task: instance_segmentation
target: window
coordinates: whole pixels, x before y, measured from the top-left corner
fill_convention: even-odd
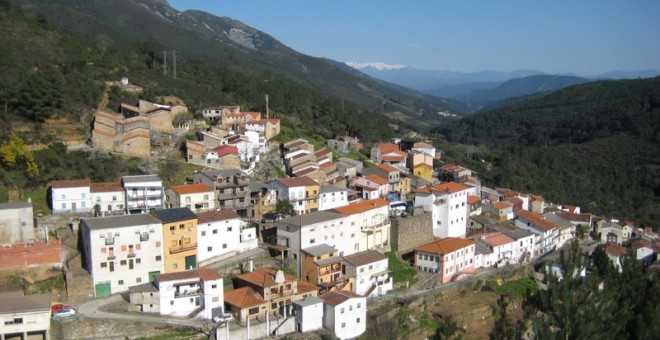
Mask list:
[[[142,281],[140,277],[136,278],[136,283],[141,283]]]
[[[346,327],[346,323],[344,321],[341,325],[341,328],[345,328]],[[343,308],[342,311],[343,313]]]
[[[172,265],[172,269],[178,269],[178,264],[177,263],[173,263]]]
[[[23,324],[23,318],[13,318],[13,320],[5,321],[4,324],[7,325],[19,324]]]
[[[209,195],[204,195],[203,198],[204,196],[204,200],[208,200],[209,199]]]
[[[212,284],[211,287],[212,288],[214,289],[217,288],[217,284]]]
[[[175,231],[175,226],[170,226],[169,230],[170,228],[170,231]]]
[[[222,247],[224,249],[228,248],[227,247],[227,244],[223,244]]]
[[[351,305],[349,305],[349,311],[352,311],[353,310],[353,306]]]
[[[136,260],[136,264],[140,264],[141,263],[141,259],[140,258],[136,258],[135,262]]]
[[[97,202],[101,202],[101,197],[99,196],[96,197],[96,202],[99,203]]]
[[[211,232],[214,234],[218,234],[218,230],[216,229],[215,229]]]
[[[118,283],[118,285],[123,285],[124,283],[124,281],[123,280],[119,280]]]
[[[343,308],[342,309],[341,307],[340,312],[342,315],[345,311],[345,309]]]
[[[231,227],[227,227],[227,232],[231,232],[232,231],[232,227],[230,226]]]
[[[212,300],[212,302],[219,302],[219,297],[213,297]]]
[[[357,304],[357,307],[355,308],[360,309],[361,308],[361,304],[359,301]]]
[[[120,263],[120,265],[126,265],[127,264],[126,260],[121,260]]]
[[[358,323],[360,323],[360,318],[356,318],[356,323],[360,324]]]
[[[207,251],[210,251],[208,252],[212,251],[212,246],[208,246],[210,247],[207,247]]]
[[[66,203],[62,203],[61,207],[62,209],[66,209]]]
[[[155,257],[155,261],[161,261],[161,255],[159,255]]]
[[[106,268],[107,267],[107,263],[105,262],[101,262],[100,267],[102,268]]]
[[[160,247],[161,246],[161,242],[159,241],[156,242],[156,247]]]
[[[174,305],[174,300],[171,300],[170,303],[170,305]],[[192,157],[192,156],[191,155],[191,157]]]
[[[117,196],[115,195],[112,196],[112,201],[117,201]]]
[[[313,238],[311,239],[310,239],[309,243],[311,244],[315,244],[315,239]]]

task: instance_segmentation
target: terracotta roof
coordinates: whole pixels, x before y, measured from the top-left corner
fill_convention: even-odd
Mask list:
[[[233,306],[243,309],[260,305],[267,303],[259,294],[255,292],[249,287],[244,287],[224,292],[224,302]]]
[[[390,143],[386,143],[380,142],[381,143],[376,143],[375,146],[380,150],[381,154],[388,153],[394,151],[398,151],[400,150],[398,145]]]
[[[328,163],[321,164],[320,167],[321,170],[324,170],[335,165],[336,164],[332,162],[328,162]]]
[[[280,123],[280,120],[278,119],[260,119],[256,120],[252,120],[247,123],[249,124],[264,125],[268,123],[270,123],[274,125],[276,125]]]
[[[199,268],[181,272],[171,273],[156,275],[156,280],[160,282],[175,281],[189,279],[196,279],[198,278],[204,281],[217,280],[222,278],[220,274],[216,272],[209,268]]]
[[[520,198],[516,197],[514,197],[507,200],[507,201],[514,205],[521,205],[525,202]]]
[[[468,240],[460,238],[455,238],[451,237],[438,240],[418,247],[413,250],[425,252],[444,255],[469,246],[474,244],[474,240]]]
[[[515,212],[516,216],[517,216],[530,222],[542,229],[546,231],[560,228],[559,226],[544,219],[543,215],[536,213],[523,210],[518,210],[520,211]]]
[[[396,153],[392,152],[382,156],[382,158],[384,161],[391,162],[396,162],[401,161],[407,158],[407,154],[406,154],[402,152],[398,152]]]
[[[198,224],[224,220],[240,218],[240,216],[233,210],[219,210],[204,212],[197,214]]]
[[[507,198],[511,198],[517,196],[518,194],[518,192],[512,190],[508,190],[508,191],[502,193],[503,197]]]
[[[278,284],[274,280],[277,272],[270,268],[261,268],[261,269],[248,273],[237,276],[237,279],[248,282],[260,287],[270,287]],[[298,281],[294,276],[284,273],[285,281],[289,282]]]
[[[313,166],[312,167],[306,168],[302,170],[298,171],[293,174],[296,178],[300,178],[305,176],[316,171],[319,171],[319,169]],[[309,178],[307,177],[306,177],[304,178]],[[309,185],[307,186],[312,186],[310,185]]]
[[[357,294],[350,291],[341,290],[339,291],[332,291],[325,294],[319,297],[320,299],[324,300],[324,303],[333,307],[335,307],[340,304],[352,298],[362,298],[363,296]]]
[[[102,182],[98,183],[91,183],[90,188],[90,192],[123,192],[123,187],[122,187],[120,182]]]
[[[434,147],[430,144],[425,142],[417,142],[413,144],[414,149],[415,148],[421,148]]]
[[[578,214],[564,211],[559,211],[555,212],[556,215],[569,221],[576,222],[584,222],[589,223],[591,220],[591,214],[585,213]]]
[[[299,280],[297,282],[297,294],[301,294],[306,293],[313,291],[317,291],[317,293],[319,288],[315,285]]]
[[[69,188],[86,187],[90,187],[91,185],[90,179],[76,179],[74,180],[60,180],[52,181],[51,183],[51,187],[54,188]]]
[[[228,155],[234,155],[238,156],[238,151],[237,147],[230,145],[222,145],[211,149],[210,150],[217,153],[219,158]]]
[[[390,172],[397,172],[400,171],[396,168],[390,165],[386,164],[379,164],[375,166],[385,171]]]
[[[443,165],[440,169],[444,171],[449,171],[453,172],[467,170],[467,169],[461,166],[454,164],[445,164],[447,165]]]
[[[245,112],[245,114],[253,118],[254,119],[259,119],[259,118],[261,114],[258,112]]]
[[[380,185],[384,185],[389,183],[390,182],[386,179],[378,175],[373,174],[365,177],[365,179],[376,183]]]
[[[467,203],[469,204],[473,204],[481,201],[481,197],[472,195],[468,195],[467,199]]]
[[[368,250],[366,251],[360,252],[352,255],[346,256],[342,259],[345,261],[356,267],[375,262],[387,259],[387,257],[375,250]]]
[[[311,186],[319,186],[319,184],[313,180],[307,177],[296,177],[292,178],[284,178],[276,179],[276,181],[278,181],[285,185],[287,187],[292,188],[290,187]]]
[[[489,235],[485,237],[483,241],[494,247],[500,246],[514,242],[515,242],[515,240],[508,236],[504,234],[500,233],[494,233],[496,234]]]
[[[444,182],[432,186],[428,185],[419,189],[414,192],[418,193],[429,194],[433,193],[437,191],[449,193],[454,193],[469,189],[471,188],[460,183],[451,182]]]
[[[509,208],[510,208],[514,205],[510,202],[504,201],[497,201],[499,202],[495,202],[493,205],[496,209],[501,210]]]
[[[608,244],[604,249],[607,253],[613,256],[619,257],[625,255],[627,251],[625,247],[613,244]]]
[[[338,213],[346,215],[351,215],[365,212],[374,209],[390,205],[387,201],[381,198],[376,199],[368,200],[357,203],[347,205],[347,206],[340,207],[333,209]]]
[[[201,183],[196,183],[194,184],[188,184],[184,185],[172,186],[171,189],[179,195],[188,194],[199,193],[212,192],[214,191],[205,184]]]

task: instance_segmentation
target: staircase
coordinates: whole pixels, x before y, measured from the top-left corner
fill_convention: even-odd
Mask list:
[[[190,318],[194,318],[196,316],[204,310],[204,306],[201,306],[199,307],[191,312],[192,313],[189,313],[187,317]]]

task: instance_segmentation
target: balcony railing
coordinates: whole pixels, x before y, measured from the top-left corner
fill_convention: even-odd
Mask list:
[[[292,290],[284,290],[284,291],[276,293],[271,293],[271,299],[276,298],[280,298],[289,296],[294,295],[294,291]]]
[[[195,242],[191,243],[182,245],[174,246],[170,247],[169,250],[170,254],[173,254],[183,252],[189,250],[193,250],[197,248],[197,242]]]
[[[388,219],[387,221],[371,225],[361,227],[361,231],[366,232],[374,232],[384,227],[388,227],[390,226],[390,222]]]
[[[202,291],[201,287],[191,287],[187,289],[183,289],[175,291],[175,295],[174,293],[175,298],[182,297],[193,296],[202,294]]]
[[[114,243],[114,238],[112,237],[106,237],[105,240],[105,245],[113,245]]]

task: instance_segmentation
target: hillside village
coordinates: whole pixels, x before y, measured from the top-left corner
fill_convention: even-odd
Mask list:
[[[373,299],[407,289],[408,282],[394,281],[389,254],[419,272],[429,274],[434,287],[469,278],[479,272],[502,267],[525,266],[577,240],[593,240],[602,246],[618,268],[621,257],[630,252],[640,261],[657,266],[656,255],[660,248],[660,235],[649,228],[640,229],[631,221],[595,216],[576,206],[548,202],[538,193],[522,193],[513,188],[489,188],[481,184],[478,173],[457,164],[444,164],[441,150],[435,148],[429,140],[402,138],[376,143],[368,149],[355,137],[338,135],[321,148],[304,139],[279,140],[281,120],[256,112],[242,112],[240,107],[219,105],[201,110],[207,125],[191,121],[174,126],[175,117],[188,109],[181,105],[167,105],[140,100],[137,104],[123,103],[117,112],[96,111],[90,140],[93,148],[127,156],[151,157],[172,146],[175,140],[203,125],[196,133],[197,140],[185,140],[185,162],[205,167],[187,175],[188,181],[166,188],[158,173],[124,176],[117,182],[95,183],[86,178],[52,180],[47,202],[54,216],[66,219],[66,225],[78,236],[83,271],[68,283],[69,297],[78,296],[82,301],[123,294],[129,312],[214,322],[216,339],[245,337],[250,338],[327,330],[340,339],[356,338],[367,331],[367,312]],[[45,217],[35,217],[31,201],[0,204],[0,265],[4,269],[55,267],[67,270],[70,257],[57,237],[51,237]],[[51,303],[56,299],[48,294],[33,296],[11,291],[0,295],[12,301],[12,308],[0,307],[0,316],[5,322],[0,335],[20,334],[50,338]],[[210,267],[235,261],[241,265],[239,273],[226,275]],[[256,266],[249,255],[259,251],[268,252],[273,265]],[[255,176],[265,161],[281,174],[264,180]],[[360,160],[354,155],[361,154],[369,160]]]

